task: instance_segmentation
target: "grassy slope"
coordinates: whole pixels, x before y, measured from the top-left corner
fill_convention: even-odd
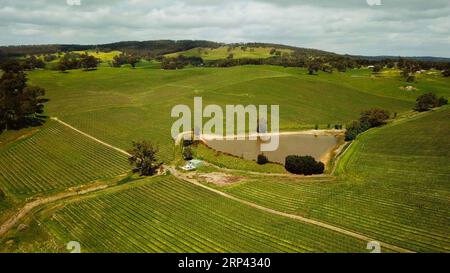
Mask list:
[[[0,187],[10,195],[26,197],[36,194],[45,194],[65,189],[72,186],[87,183],[94,180],[112,177],[125,173],[129,169],[126,158],[122,154],[101,145],[65,127],[54,121],[49,121],[39,131],[28,137],[15,142],[0,149]]]
[[[241,47],[236,47],[229,50],[228,46],[216,48],[215,49],[205,48],[194,48],[189,50],[165,55],[167,57],[175,57],[181,55],[188,57],[200,57],[206,60],[214,60],[223,59],[227,58],[232,53],[235,59],[246,58],[256,58],[254,59],[268,58],[272,56],[270,52],[272,48],[270,47],[250,47],[245,50],[242,50]],[[290,53],[292,50],[284,49],[276,49],[283,53]]]
[[[45,87],[50,101],[46,108],[48,114],[59,117],[97,137],[125,149],[129,148],[130,140],[150,139],[161,144],[163,159],[167,161],[173,159],[173,146],[169,130],[174,119],[170,118],[170,109],[178,103],[191,104],[194,96],[203,96],[204,103],[229,104],[281,104],[281,125],[282,129],[302,128],[312,126],[316,123],[323,124],[343,123],[358,116],[360,110],[376,106],[399,112],[405,111],[411,107],[416,96],[429,90],[434,90],[441,95],[449,96],[448,79],[425,77],[417,83],[419,90],[406,93],[399,89],[404,83],[395,78],[371,78],[369,71],[355,70],[346,73],[322,74],[318,76],[308,76],[303,69],[262,66],[250,66],[225,69],[206,69],[196,68],[177,71],[165,71],[154,69],[152,65],[144,65],[138,69],[121,68],[117,69],[103,67],[96,71],[87,72],[71,71],[66,74],[48,71],[35,71],[28,73],[32,83]],[[334,190],[318,188],[313,190],[307,189],[304,197],[317,201],[309,203],[311,210],[299,210],[299,206],[308,206],[292,202],[297,199],[295,188],[286,186],[287,193],[282,186],[279,193],[268,191],[263,201],[283,209],[289,203],[289,209],[303,213],[317,213],[332,221],[349,222],[371,234],[378,234],[369,227],[359,225],[342,216],[338,216],[314,209],[315,204],[322,204],[329,198],[337,195]],[[92,164],[84,164],[79,171],[66,166],[62,168],[69,170],[69,179],[62,182],[50,171],[43,172],[48,162],[32,160],[38,177],[43,176],[38,184],[33,176],[20,180],[33,182],[34,188],[45,187],[44,191],[59,189],[54,185],[85,183],[97,177],[90,176],[76,181],[72,178],[92,171]],[[365,188],[354,188],[353,183],[348,184],[344,183],[344,189],[352,189],[341,196],[343,201],[354,200],[362,192],[373,193]],[[442,246],[433,245],[433,236],[423,241],[419,238],[420,245],[416,249],[442,249]],[[67,147],[50,155],[59,162],[68,162],[69,157],[62,161]],[[345,206],[351,214],[351,208],[366,209],[361,203],[349,203]],[[392,203],[378,213],[388,213],[396,203]],[[13,176],[28,174],[22,170],[16,171]],[[383,192],[388,201],[393,198],[389,192]],[[276,186],[269,180],[260,179],[272,187]],[[18,156],[30,156],[25,149]],[[116,171],[123,167],[119,166],[110,169]],[[427,240],[431,240],[430,246],[424,245]],[[387,236],[388,241],[397,242]],[[411,235],[407,229],[405,236]],[[371,188],[375,193],[378,187]],[[270,195],[274,195],[276,200],[271,199]],[[2,151],[5,155],[9,148]],[[359,202],[367,201],[362,197]],[[441,234],[438,227],[436,234]],[[398,219],[392,219],[396,224]]]
[[[43,224],[53,232],[63,242],[74,240],[80,241],[83,252],[318,252],[339,251],[365,252],[365,242],[309,225],[259,211],[236,203],[203,189],[168,176],[141,181],[139,186],[100,195],[95,198],[84,198],[80,201],[67,204],[63,207],[59,206],[56,211],[42,212],[53,217],[45,217]]]
[[[73,51],[73,53],[84,54],[85,52],[89,55],[93,56],[99,59],[103,62],[105,62],[112,61],[116,55],[117,56],[121,54],[121,52],[120,51],[116,51],[104,52],[98,52],[91,50],[87,50],[89,51]]]
[[[170,126],[175,119],[170,117],[170,109],[177,104],[192,105],[194,96],[202,96],[205,104],[280,104],[281,114],[281,129],[311,128],[316,124],[322,125],[340,123],[356,118],[361,110],[376,106],[399,112],[405,111],[412,106],[413,102],[402,96],[395,98],[371,95],[371,89],[360,92],[358,88],[341,84],[342,77],[351,82],[350,72],[342,75],[336,73],[332,75],[308,76],[303,69],[288,69],[266,66],[247,66],[224,69],[209,69],[195,68],[176,71],[166,71],[155,69],[126,69],[102,68],[92,72],[72,71],[66,74],[46,71],[36,71],[29,74],[32,83],[45,87],[51,100],[46,109],[49,114],[63,119],[101,139],[123,148],[128,148],[131,140],[147,138],[159,143],[162,147],[164,160],[173,159],[172,142],[170,135]],[[397,90],[401,83],[387,81],[379,88],[385,90]]]
[[[448,137],[450,130],[448,119],[450,112],[448,108],[437,112],[423,114],[417,119],[400,122],[382,128],[371,130],[359,137],[339,164],[339,181],[326,183],[286,179],[255,179],[249,182],[232,186],[224,190],[240,197],[281,210],[311,217],[340,225],[347,228],[357,230],[381,240],[418,251],[450,251],[448,206],[450,198],[450,189],[448,183],[450,179],[450,169],[448,163],[450,156],[450,143]]]

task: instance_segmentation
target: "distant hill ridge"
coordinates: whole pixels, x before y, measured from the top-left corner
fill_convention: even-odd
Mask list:
[[[44,54],[69,51],[90,50],[117,50],[157,56],[188,50],[195,48],[217,48],[221,46],[236,46],[259,47],[271,47],[279,49],[289,49],[294,50],[297,54],[319,56],[338,56],[359,59],[369,60],[398,59],[400,56],[376,56],[344,55],[326,51],[308,48],[304,48],[279,44],[265,43],[234,43],[228,44],[202,40],[151,40],[147,41],[124,41],[104,44],[94,45],[64,44],[30,45],[6,46],[0,46],[0,58],[5,57],[16,57],[31,54]],[[418,56],[416,57],[402,57],[402,58],[421,61],[450,62],[450,58],[426,56]]]

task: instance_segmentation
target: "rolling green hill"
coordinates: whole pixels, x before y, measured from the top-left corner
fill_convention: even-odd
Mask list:
[[[176,57],[182,55],[186,57],[200,57],[205,60],[211,60],[226,59],[231,53],[235,59],[246,58],[259,58],[261,59],[268,58],[275,55],[270,53],[273,48],[269,47],[243,47],[239,46],[235,47],[229,46],[223,46],[216,48],[194,48],[189,50],[168,54],[165,55],[165,57]],[[275,49],[282,54],[285,53],[292,53],[293,51],[289,49]]]
[[[43,223],[63,242],[69,241],[75,238],[82,243],[82,252],[326,252],[330,251],[359,252],[365,251],[365,242],[333,232],[246,207],[170,176],[148,179],[139,186],[67,204],[63,209],[43,213],[53,215],[51,219],[47,218]]]
[[[46,114],[60,119],[101,140],[123,149],[129,149],[133,140],[151,140],[160,146],[160,159],[169,164],[177,157],[170,131],[174,119],[170,117],[171,108],[178,104],[192,105],[194,96],[202,96],[204,104],[270,104],[280,104],[280,126],[282,130],[297,130],[346,123],[357,118],[362,110],[378,106],[398,115],[397,119],[387,126],[371,130],[360,136],[337,165],[337,178],[313,179],[263,176],[238,172],[243,181],[220,189],[238,197],[281,211],[313,218],[370,236],[376,239],[416,251],[450,251],[448,231],[449,175],[448,108],[415,116],[411,112],[416,96],[432,91],[441,96],[450,97],[450,80],[435,73],[417,75],[417,83],[405,83],[393,69],[374,76],[369,70],[357,69],[341,73],[309,75],[305,69],[274,66],[240,66],[228,68],[190,68],[168,71],[147,63],[134,69],[102,67],[94,71],[72,70],[66,73],[44,70],[28,71],[29,83],[46,88],[49,101],[46,106]],[[352,251],[366,251],[364,242],[285,218],[274,216],[229,200],[168,176],[136,181],[82,198],[50,204],[41,210],[38,219],[28,219],[37,226],[28,233],[44,234],[61,245],[74,238],[82,240],[86,251],[162,252],[269,251],[281,252]],[[95,180],[113,178],[130,170],[125,156],[50,120],[42,127],[0,135],[0,187],[8,194],[8,199],[0,202],[0,212],[13,208],[12,200],[57,193],[70,187],[90,183]],[[204,158],[224,167],[265,172],[261,166],[232,157],[215,158],[210,152]],[[31,242],[30,251],[43,250],[32,246],[33,236],[13,232],[9,238],[15,242]],[[277,166],[272,166],[269,172],[284,172]],[[404,89],[405,84],[415,88]]]
[[[421,114],[413,119],[399,121],[385,127],[371,130],[358,137],[338,164],[338,181],[332,182],[295,180],[291,178],[252,178],[248,182],[222,189],[239,197],[276,209],[318,219],[350,229],[358,230],[375,238],[417,251],[446,252],[450,251],[448,205],[450,198],[450,170],[448,162],[450,157],[450,142],[448,138],[450,127],[448,120],[450,110],[448,107],[437,112]]]
[[[0,149],[0,187],[10,195],[23,197],[27,197],[38,194],[46,194],[66,189],[70,187],[91,182],[95,180],[114,177],[128,171],[128,164],[126,158],[120,153],[105,147],[71,130],[54,121],[48,121],[46,125],[37,132],[26,138]]]

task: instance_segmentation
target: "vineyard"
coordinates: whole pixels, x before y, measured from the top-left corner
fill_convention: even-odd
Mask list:
[[[448,206],[450,200],[448,183],[450,179],[448,107],[416,116],[411,110],[418,95],[431,91],[440,96],[450,96],[449,79],[431,74],[419,74],[410,91],[401,89],[405,83],[396,73],[381,73],[375,76],[368,69],[355,69],[342,73],[308,75],[305,69],[268,66],[245,66],[226,68],[189,68],[167,72],[152,66],[139,66],[135,69],[100,66],[96,71],[71,70],[67,73],[44,70],[26,72],[31,84],[44,87],[49,101],[46,105],[45,114],[55,117],[96,138],[124,150],[129,149],[132,141],[150,140],[160,148],[159,159],[171,166],[180,157],[169,132],[175,119],[170,116],[172,107],[179,104],[192,105],[194,96],[202,96],[204,104],[280,105],[280,127],[282,131],[332,127],[358,118],[362,110],[379,107],[398,114],[394,122],[362,134],[348,149],[337,164],[337,176],[303,177],[261,175],[249,172],[286,173],[281,165],[269,164],[262,166],[257,163],[218,153],[201,145],[195,150],[196,156],[221,167],[239,169],[237,182],[230,185],[207,185],[244,200],[280,211],[315,219],[383,242],[414,251],[450,251],[449,219]],[[14,251],[40,251],[32,245],[38,237],[44,242],[49,238],[58,242],[54,250],[64,250],[68,241],[79,241],[84,252],[368,252],[365,242],[346,235],[253,208],[170,176],[140,179],[135,175],[117,184],[107,181],[111,187],[94,193],[41,206],[22,220],[34,223],[32,230],[22,233],[13,227],[0,242],[14,241],[7,249]],[[6,194],[6,199],[0,201],[0,220],[7,219],[31,197],[55,194],[71,187],[116,177],[130,171],[126,156],[50,119],[45,125],[22,132],[5,132],[0,139],[0,187]],[[198,171],[230,172],[207,165]]]
[[[64,208],[51,212],[51,216],[44,221],[44,225],[54,232],[62,242],[74,240],[79,241],[84,252],[330,252],[366,252],[366,243],[344,235],[263,212],[244,206],[203,189],[169,176],[147,179],[146,184],[129,189],[114,192],[68,204]]]
[[[0,184],[2,188],[13,194],[23,196],[53,192],[57,190],[63,190],[75,185],[84,184],[94,180],[114,177],[129,170],[127,159],[123,154],[101,145],[73,131],[54,121],[49,121],[42,129],[33,135],[10,146],[0,150]]]
[[[260,165],[255,161],[251,161],[242,159],[229,155],[223,153],[217,152],[209,148],[202,144],[199,144],[195,149],[195,155],[199,158],[207,161],[217,166],[230,169],[235,169],[255,172],[268,173],[287,173],[282,165],[269,163],[264,165]]]
[[[449,193],[447,189],[450,176],[449,165],[444,163],[449,158],[450,144],[448,140],[449,128],[446,118],[450,112],[447,110],[425,115],[417,119],[367,132],[352,146],[354,154],[346,153],[350,161],[340,162],[347,165],[339,177],[340,182],[323,183],[323,181],[307,182],[285,178],[274,179],[260,178],[250,182],[231,187],[225,191],[242,198],[280,210],[318,219],[350,229],[355,229],[380,240],[417,251],[450,251],[450,245],[448,207]]]

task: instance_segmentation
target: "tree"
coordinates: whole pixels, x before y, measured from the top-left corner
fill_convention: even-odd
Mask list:
[[[323,173],[325,168],[324,164],[321,162],[316,161],[313,157],[309,156],[290,155],[286,157],[285,162],[285,166],[286,170],[292,173],[297,174],[302,174],[306,175],[319,174]]]
[[[450,75],[450,69],[447,69],[442,71],[442,76],[445,77],[449,77]]]
[[[386,122],[389,118],[390,115],[388,111],[386,110],[381,109],[377,108],[373,108],[362,112],[360,115],[360,123],[363,124],[367,124],[369,128],[374,127],[380,126],[386,123]]]
[[[49,54],[44,56],[44,61],[46,62],[50,62],[57,59],[57,58],[56,56],[52,54]]]
[[[346,64],[343,62],[338,62],[334,65],[336,69],[340,72],[346,72]]]
[[[438,105],[439,107],[445,105],[449,104],[448,103],[448,100],[446,98],[442,97],[440,97],[438,101]]]
[[[56,67],[57,69],[58,70],[62,72],[67,71],[65,70],[77,69],[81,67],[80,54],[74,53],[66,53],[60,60]]]
[[[308,74],[311,75],[315,74],[316,73],[320,70],[321,66],[319,60],[315,58],[313,59],[308,59],[305,64],[308,70]]]
[[[351,141],[355,139],[356,139],[357,135],[369,129],[369,127],[368,123],[361,123],[360,121],[356,120],[354,121],[353,121],[349,124],[346,127],[345,137],[345,141]]]
[[[80,60],[80,64],[83,69],[87,71],[88,70],[96,69],[100,61],[99,59],[93,56],[86,53],[86,54],[81,55]]]
[[[32,70],[38,68],[43,69],[41,68],[45,68],[45,63],[40,59],[36,58],[36,56],[32,55],[24,60],[23,63],[23,68],[28,70]]]
[[[328,73],[330,73],[330,75],[333,71],[333,67],[329,64],[324,64],[322,67],[322,71]]]
[[[26,76],[19,63],[9,62],[1,66],[4,73],[0,79],[0,132],[4,129],[7,130],[10,128],[18,129],[24,126],[32,124],[40,124],[44,121],[38,115],[43,113],[44,103],[49,100],[42,98],[45,94],[45,90],[36,86],[28,86]]]
[[[129,158],[130,165],[134,166],[133,171],[135,173],[140,173],[141,176],[148,176],[153,175],[161,164],[158,160],[157,156],[159,149],[154,145],[150,142],[146,141],[140,142],[133,142],[132,144],[133,148],[128,152],[132,155]]]
[[[194,157],[193,152],[191,148],[191,147],[188,146],[183,148],[183,156],[184,160],[192,160]]]
[[[381,72],[382,68],[383,67],[379,64],[377,64],[373,66],[372,71],[373,73],[377,73]]]
[[[361,112],[359,120],[352,121],[351,123],[346,126],[345,139],[346,141],[350,141],[355,139],[358,135],[373,127],[381,126],[386,123],[390,116],[388,111],[381,109],[375,108]]]
[[[402,72],[402,76],[405,78],[406,82],[414,82],[415,80],[414,72],[418,69],[416,65],[414,63],[410,62],[411,63],[405,63],[403,66]]]
[[[421,112],[430,110],[432,108],[439,107],[448,103],[448,100],[443,97],[437,98],[437,96],[433,93],[427,93],[420,96],[416,99],[416,104],[414,108],[414,110]]]
[[[127,58],[127,62],[133,67],[131,68],[135,68],[136,64],[140,61],[140,57],[139,57],[135,55],[128,55]]]
[[[66,72],[67,69],[68,71],[68,68],[65,62],[60,61],[56,66],[56,69],[62,73]]]
[[[181,69],[185,67],[186,63],[184,63],[182,58],[178,58],[178,57],[176,58],[165,58],[163,59],[161,64],[161,68],[167,70],[172,70]]]
[[[267,164],[269,161],[267,157],[268,156],[266,156],[263,154],[259,154],[257,157],[257,164],[262,165]]]

